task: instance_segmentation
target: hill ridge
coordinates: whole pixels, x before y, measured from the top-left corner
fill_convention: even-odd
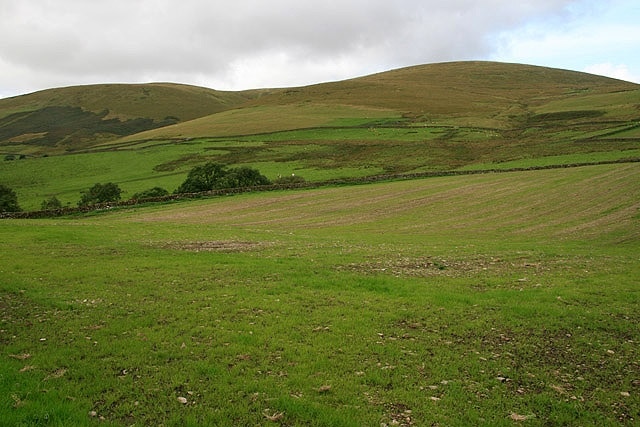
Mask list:
[[[408,126],[458,126],[506,131],[540,126],[550,119],[562,119],[568,126],[599,118],[607,122],[636,120],[640,100],[640,85],[586,73],[531,65],[482,61],[454,61],[410,66],[353,78],[304,86],[240,91],[220,91],[186,84],[163,82],[126,84],[120,83],[96,84],[44,90],[0,101],[0,153],[19,155],[49,155],[83,151],[115,144],[158,139],[173,140],[260,134],[298,129],[372,123],[381,120],[394,120]]]

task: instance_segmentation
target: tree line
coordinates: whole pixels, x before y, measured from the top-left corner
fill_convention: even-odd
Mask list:
[[[640,158],[634,157],[622,159],[551,165],[494,169],[429,171],[409,173],[373,175],[363,177],[334,179],[325,181],[307,182],[301,177],[295,175],[280,177],[272,182],[260,174],[254,175],[265,178],[253,183],[249,180],[243,181],[230,175],[226,185],[230,182],[243,183],[238,187],[224,187],[221,180],[210,179],[210,175],[216,173],[221,169],[208,164],[196,167],[190,172],[187,178],[171,196],[169,192],[159,187],[155,187],[133,195],[128,202],[122,202],[118,204],[135,204],[143,200],[158,201],[177,199],[187,197],[196,197],[203,193],[214,193],[219,194],[238,193],[258,187],[265,190],[288,188],[314,188],[330,185],[352,185],[402,179],[412,179],[434,177],[516,172],[580,167],[609,164],[640,163]],[[77,207],[82,211],[91,210],[91,206],[120,201],[121,190],[115,183],[97,184],[88,191],[84,193]],[[17,202],[17,196],[12,189],[0,184],[0,214],[9,212],[1,217],[11,217],[10,212],[21,212]],[[30,217],[46,216],[46,211],[63,209],[59,201],[55,200],[44,200],[41,213],[33,212]],[[222,165],[222,171],[234,172],[244,168],[228,169]],[[104,193],[113,195],[105,197]],[[245,174],[251,176],[254,172]],[[220,178],[226,174],[219,174]]]
[[[256,169],[248,167],[238,167],[232,168],[218,163],[210,162],[191,169],[186,178],[174,192],[174,194],[199,193],[215,190],[260,186],[274,184]],[[77,204],[79,208],[121,201],[122,190],[118,185],[112,182],[107,183],[97,183],[87,190],[81,193],[81,197]],[[16,193],[10,188],[0,183],[0,212],[21,212]],[[168,196],[170,192],[161,187],[155,187],[133,194],[129,200],[143,200]],[[53,196],[43,201],[41,207],[43,211],[62,209],[62,204],[57,197]],[[293,177],[279,178],[274,183],[286,183],[295,178],[298,182],[305,181],[301,177]]]

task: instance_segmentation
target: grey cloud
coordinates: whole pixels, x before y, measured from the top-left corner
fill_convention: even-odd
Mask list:
[[[473,0],[432,1],[428,0],[326,0],[322,2],[291,0],[246,0],[224,1],[186,0],[140,1],[118,0],[99,2],[76,0],[43,1],[3,0],[0,6],[0,86],[0,94],[14,87],[18,90],[104,81],[124,81],[167,80],[187,83],[251,87],[256,84],[273,85],[310,83],[319,76],[312,70],[321,71],[329,78],[342,78],[413,64],[484,57],[492,50],[490,35],[524,24],[531,19],[562,15],[571,0],[489,0],[480,2]],[[271,84],[265,78],[277,77]]]

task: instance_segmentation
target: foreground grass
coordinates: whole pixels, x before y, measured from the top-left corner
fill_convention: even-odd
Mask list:
[[[504,174],[438,178],[352,187],[236,196],[67,219],[1,222],[0,297],[0,419],[8,425],[250,425],[509,425],[522,420],[528,425],[631,425],[640,418],[640,382],[638,317],[640,264],[639,165],[631,164]]]

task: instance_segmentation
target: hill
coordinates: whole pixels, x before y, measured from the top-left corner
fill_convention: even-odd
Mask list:
[[[403,118],[413,124],[431,125],[442,124],[507,129],[520,129],[551,120],[570,124],[598,119],[625,121],[637,118],[640,99],[640,85],[584,73],[535,66],[474,61],[420,65],[342,81],[294,88],[229,92],[171,83],[90,85],[47,90],[0,101],[0,150],[16,154],[55,154],[65,151],[76,151],[116,140],[125,141],[253,134],[320,126],[330,126],[359,119],[361,123],[377,118]]]
[[[146,130],[186,121],[235,107],[256,95],[260,91],[225,92],[193,86],[169,83],[154,83],[150,84],[102,84],[51,89],[0,100],[0,151],[19,154],[55,154],[71,151],[77,151],[91,146],[100,141],[105,141]]]
[[[595,117],[602,117],[608,120],[628,120],[637,118],[640,99],[640,85],[584,73],[536,66],[475,61],[419,65],[348,80],[301,87],[268,91],[244,105],[239,111],[225,112],[178,125],[127,137],[128,141],[139,139],[237,135],[288,130],[314,126],[334,126],[342,119],[387,117],[404,119],[411,124],[428,125],[440,124],[505,129],[518,129],[547,120],[549,113],[562,113],[551,117],[555,121],[573,122],[591,121]]]
[[[248,93],[246,100],[230,100],[218,113],[125,137],[89,137],[81,144],[36,145],[28,138],[2,147],[15,153],[65,153],[0,162],[0,183],[15,189],[22,208],[36,211],[50,195],[71,206],[94,182],[117,182],[125,197],[157,185],[174,190],[192,166],[207,161],[254,166],[271,178],[292,171],[310,181],[393,172],[447,171],[421,180],[412,175],[366,185],[326,185],[317,189],[278,190],[98,211],[62,218],[0,220],[0,379],[0,417],[6,425],[155,425],[316,425],[320,426],[425,425],[630,425],[640,419],[639,341],[640,161],[640,137],[638,85],[576,73],[509,64],[459,63],[415,67],[338,83]],[[129,115],[122,101],[119,122],[153,115],[142,110]],[[29,113],[3,122],[29,124]],[[486,169],[539,167],[502,173]],[[470,169],[483,172],[453,175]]]
[[[55,196],[65,204],[76,204],[80,193],[97,182],[117,182],[124,190],[123,198],[158,185],[172,192],[193,166],[211,161],[233,166],[254,166],[271,179],[295,173],[309,181],[377,175],[463,169],[522,168],[633,159],[640,158],[640,85],[583,73],[527,65],[486,62],[455,62],[415,66],[343,81],[293,88],[229,92],[171,84],[128,85],[102,85],[51,90],[0,101],[0,151],[6,159],[27,158],[19,161],[0,161],[0,182],[16,190],[23,209],[34,210],[46,199]]]

